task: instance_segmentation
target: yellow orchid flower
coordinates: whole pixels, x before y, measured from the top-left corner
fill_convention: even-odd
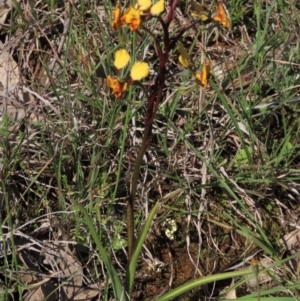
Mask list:
[[[147,63],[143,62],[136,62],[133,66],[131,70],[131,76],[132,80],[140,80],[148,76],[149,72],[149,65]]]
[[[160,0],[157,2],[152,6],[150,11],[152,15],[158,15],[162,13],[164,11],[165,7],[164,0]]]
[[[127,89],[134,81],[138,81],[148,76],[149,72],[149,65],[144,62],[137,62],[132,66],[130,76],[131,74],[131,79],[127,79],[126,81],[122,81],[110,75],[107,76],[107,84],[112,90],[112,94],[117,98],[121,98],[124,93]],[[130,60],[130,56],[125,49],[121,49],[116,51],[115,55],[114,66],[119,70],[123,68],[127,65]],[[119,72],[116,73],[119,74]]]
[[[108,74],[107,81],[107,85],[112,89],[112,93],[117,99],[121,98],[121,97],[126,90],[128,85],[127,83],[123,83],[121,82],[117,79],[109,75]]]
[[[189,67],[190,57],[188,53],[181,43],[179,43],[179,47],[178,50],[180,54],[179,57],[179,61],[183,67],[187,68]]]
[[[128,53],[125,49],[121,49],[117,51],[116,50],[115,56],[114,65],[117,69],[121,69],[125,67],[128,63],[130,59],[130,57]]]
[[[194,76],[200,83],[200,85],[204,88],[206,88],[208,83],[208,80],[210,76],[210,63],[211,62],[207,61],[206,62],[203,66],[202,71],[199,73],[195,73]]]
[[[122,14],[121,13],[121,9],[119,4],[118,3],[113,11],[113,16],[114,20],[112,22],[112,27],[115,31],[116,30],[119,28],[123,25],[121,21]]]
[[[207,61],[206,62],[203,66],[202,71],[197,73],[193,73],[193,74],[195,78],[200,84],[205,89],[208,83],[208,80],[210,76],[210,63],[211,62]],[[180,64],[185,68],[187,68],[192,71],[192,69],[190,66],[190,57],[187,51],[181,43],[179,43],[179,47],[178,50],[180,54],[178,59],[179,59]]]
[[[142,23],[141,14],[140,10],[137,9],[132,6],[131,5],[124,14],[121,19],[121,21],[124,25],[124,23],[128,24],[129,28],[133,31],[137,30],[141,24]]]
[[[227,15],[224,8],[222,1],[218,1],[217,6],[217,10],[213,18],[211,19],[214,21],[220,23],[225,27],[228,28],[230,27],[230,23],[227,17]]]

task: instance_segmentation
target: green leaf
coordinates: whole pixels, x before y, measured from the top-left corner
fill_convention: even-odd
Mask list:
[[[296,298],[290,297],[260,297],[260,301],[294,301],[295,299]],[[242,298],[237,298],[234,300],[247,301],[257,301],[257,298],[252,297],[240,297]],[[232,301],[232,299],[225,299],[222,301]]]
[[[123,286],[122,285],[117,272],[116,271],[106,251],[101,242],[94,226],[91,218],[86,210],[83,206],[79,205],[77,206],[84,215],[84,218],[93,239],[97,246],[99,253],[100,257],[103,261],[107,270],[108,273],[111,279],[112,284],[115,298],[118,300],[127,300],[126,294],[124,294]]]
[[[167,301],[179,296],[184,293],[202,285],[213,282],[226,279],[247,275],[252,273],[252,268],[248,268],[232,272],[224,273],[213,275],[206,276],[196,280],[191,281],[176,288],[163,295],[156,300],[157,301]]]
[[[152,209],[147,219],[144,224],[140,233],[137,239],[136,244],[135,250],[131,261],[127,270],[126,277],[126,287],[128,292],[132,291],[134,281],[134,277],[139,256],[143,245],[152,222],[157,210],[159,202],[158,201]]]

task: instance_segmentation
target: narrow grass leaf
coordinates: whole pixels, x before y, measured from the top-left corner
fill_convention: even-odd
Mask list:
[[[246,227],[244,226],[239,225],[239,228],[242,230],[236,230],[236,232],[243,236],[252,240],[253,240],[256,245],[261,248],[268,254],[277,258],[276,254],[277,254],[276,250],[275,250],[270,242],[266,237],[266,235],[262,240],[255,235],[255,233],[254,233]]]
[[[136,242],[135,252],[134,253],[130,263],[129,262],[129,267],[127,271],[126,278],[126,287],[128,292],[131,292],[133,285],[134,281],[134,277],[139,256],[143,245],[152,222],[157,210],[159,203],[158,201],[152,209],[146,221],[145,222],[139,235]]]
[[[260,301],[295,301],[295,298],[289,297],[260,297]],[[237,298],[234,300],[249,301],[257,301],[257,298],[245,297],[240,297],[242,298]],[[231,299],[225,299],[222,301],[229,301],[233,299]]]
[[[88,213],[84,207],[80,205],[77,206],[84,215],[84,218],[92,237],[98,248],[100,257],[103,261],[111,279],[114,292],[114,295],[117,300],[122,300],[122,297],[126,299],[126,295],[123,291],[123,287],[121,283],[117,273],[110,259],[109,258],[107,253],[101,242],[91,219]]]
[[[273,288],[260,291],[261,299],[262,301],[262,298],[266,299],[266,297],[262,297],[262,296],[267,295],[278,293],[282,293],[283,292],[283,288],[282,286],[278,286]],[[295,284],[291,285],[285,285],[284,288],[286,292],[290,292],[299,290],[300,286],[300,284]],[[252,298],[257,298],[257,291],[246,296],[240,297],[239,299],[244,301],[251,298],[251,300],[256,300]],[[286,300],[291,300],[290,297],[283,297],[285,301]],[[278,297],[272,297],[274,301],[275,300],[279,298]],[[280,296],[279,300],[283,300]],[[295,300],[294,298],[293,300]]]
[[[157,299],[157,301],[167,301],[179,296],[188,291],[205,284],[215,282],[221,280],[233,278],[251,274],[252,273],[252,269],[247,268],[242,270],[232,272],[224,273],[213,275],[206,276],[196,280],[191,281],[176,288],[165,294]]]
[[[287,159],[290,155],[290,152],[291,154],[293,149],[293,145],[290,141],[291,137],[291,132],[289,132],[285,137],[278,155],[276,159],[276,166],[278,166],[282,161],[287,160]]]

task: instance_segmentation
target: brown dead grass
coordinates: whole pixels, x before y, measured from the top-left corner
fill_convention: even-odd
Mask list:
[[[117,41],[117,36],[109,27],[101,6],[96,10],[91,6],[81,8],[78,2],[73,8],[58,2],[55,12],[45,3],[30,7],[21,2],[22,19],[7,19],[7,27],[3,27],[1,33],[4,43],[4,48],[17,63],[20,73],[18,90],[23,86],[29,89],[23,99],[15,99],[10,108],[13,112],[7,126],[3,126],[1,140],[1,204],[4,236],[10,246],[13,238],[26,237],[26,241],[16,242],[16,253],[1,254],[2,264],[6,260],[9,269],[16,268],[12,263],[15,255],[20,266],[18,272],[35,271],[34,282],[21,277],[9,277],[3,272],[1,276],[2,282],[8,279],[12,294],[17,295],[14,285],[19,281],[24,286],[35,283],[58,271],[44,261],[41,241],[63,240],[75,245],[71,257],[79,261],[85,281],[79,283],[87,292],[96,291],[102,293],[105,283],[101,264],[81,217],[72,213],[74,203],[89,205],[96,224],[105,224],[103,237],[120,273],[126,264],[126,250],[114,250],[113,240],[117,232],[114,220],[123,220],[130,179],[137,148],[142,134],[144,106],[136,107],[136,124],[131,124],[126,137],[119,180],[118,175],[119,155],[127,104],[117,106],[103,83],[104,72],[110,71],[111,49],[106,49],[108,39],[111,46]],[[296,222],[299,198],[297,181],[287,179],[291,173],[286,166],[266,167],[263,161],[271,157],[273,140],[284,137],[282,116],[287,116],[285,123],[288,129],[296,123],[296,109],[287,105],[274,110],[274,119],[253,121],[258,139],[264,142],[265,132],[260,130],[262,125],[270,129],[268,144],[255,149],[252,166],[236,167],[234,159],[241,145],[239,137],[228,113],[211,86],[201,99],[198,89],[180,97],[179,106],[172,114],[159,113],[153,128],[153,137],[142,168],[136,208],[138,228],[154,200],[162,200],[163,205],[153,226],[146,245],[151,256],[144,251],[137,274],[134,300],[153,300],[164,291],[198,277],[222,271],[254,253],[258,248],[252,241],[237,233],[235,222],[251,227],[255,232],[253,225],[219,183],[198,154],[191,148],[190,144],[209,162],[213,165],[251,211],[275,246],[279,237],[290,231],[288,226]],[[218,36],[211,36],[205,52],[212,62],[216,80],[224,97],[237,107],[241,94],[250,102],[260,99],[259,105],[281,94],[269,82],[269,65],[256,69],[251,46],[255,38],[251,8],[245,3],[249,24],[238,21],[229,33],[221,30]],[[216,294],[229,283],[222,283],[214,287],[204,287],[181,300],[199,300]],[[281,43],[276,50],[272,49],[266,53],[263,62],[273,59],[279,68],[286,60],[286,46]],[[163,222],[168,217],[174,219],[178,226],[174,241],[169,241],[164,232]],[[185,40],[186,47],[197,39],[193,54],[198,65],[197,55],[202,49],[201,39],[193,29]],[[273,180],[259,183],[243,182],[244,177],[259,173]],[[189,21],[187,16],[178,12],[175,31]],[[28,257],[35,257],[39,270],[30,262],[20,261],[24,251]],[[276,25],[275,31],[282,26],[279,11],[271,15]],[[298,154],[288,168],[299,169]],[[295,14],[291,13],[291,26],[297,27]],[[177,76],[173,80],[177,87],[182,83],[181,78]],[[118,237],[125,237],[125,225],[118,233]],[[25,290],[24,301],[32,300],[27,296],[32,290]],[[176,55],[170,69],[177,70]],[[292,65],[290,71],[296,73],[300,65]],[[54,274],[52,282],[60,283],[61,279]],[[87,300],[101,298],[87,293]],[[68,280],[55,295],[70,285]],[[172,84],[165,96],[175,92]],[[300,87],[290,87],[296,96]],[[233,222],[223,213],[231,214],[234,218]],[[253,92],[253,85],[258,85],[257,94]],[[291,43],[299,43],[297,34]],[[286,174],[286,182],[278,180]],[[64,300],[72,300],[65,292]],[[60,263],[66,265],[70,260],[65,259]],[[21,25],[13,28],[11,21]],[[102,59],[106,70],[100,69]],[[115,184],[118,188],[113,200]],[[250,57],[245,67],[239,68]],[[163,264],[159,268],[155,260]],[[11,236],[10,227],[14,229]],[[72,27],[70,21],[72,11]]]

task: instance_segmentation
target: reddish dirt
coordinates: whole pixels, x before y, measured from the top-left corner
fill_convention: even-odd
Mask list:
[[[150,301],[154,300],[160,295],[172,289],[197,278],[201,277],[199,269],[203,276],[214,273],[218,273],[233,263],[242,261],[245,256],[244,251],[252,248],[245,238],[236,233],[232,232],[233,233],[221,234],[222,236],[218,241],[219,251],[217,251],[210,241],[208,246],[202,246],[201,256],[198,258],[198,243],[191,243],[189,249],[193,262],[188,254],[186,245],[177,245],[173,242],[165,243],[156,256],[164,264],[162,268],[151,269],[147,263],[143,263],[141,271],[142,276],[137,281],[139,284],[136,290],[140,292],[133,298],[136,300],[143,300]],[[215,289],[215,293],[219,292],[228,282],[218,284],[215,288],[205,287],[200,287],[175,300],[194,300],[198,300],[200,293],[204,298],[204,295],[210,295]],[[194,265],[199,260],[197,268]],[[171,282],[171,287],[168,286]]]

